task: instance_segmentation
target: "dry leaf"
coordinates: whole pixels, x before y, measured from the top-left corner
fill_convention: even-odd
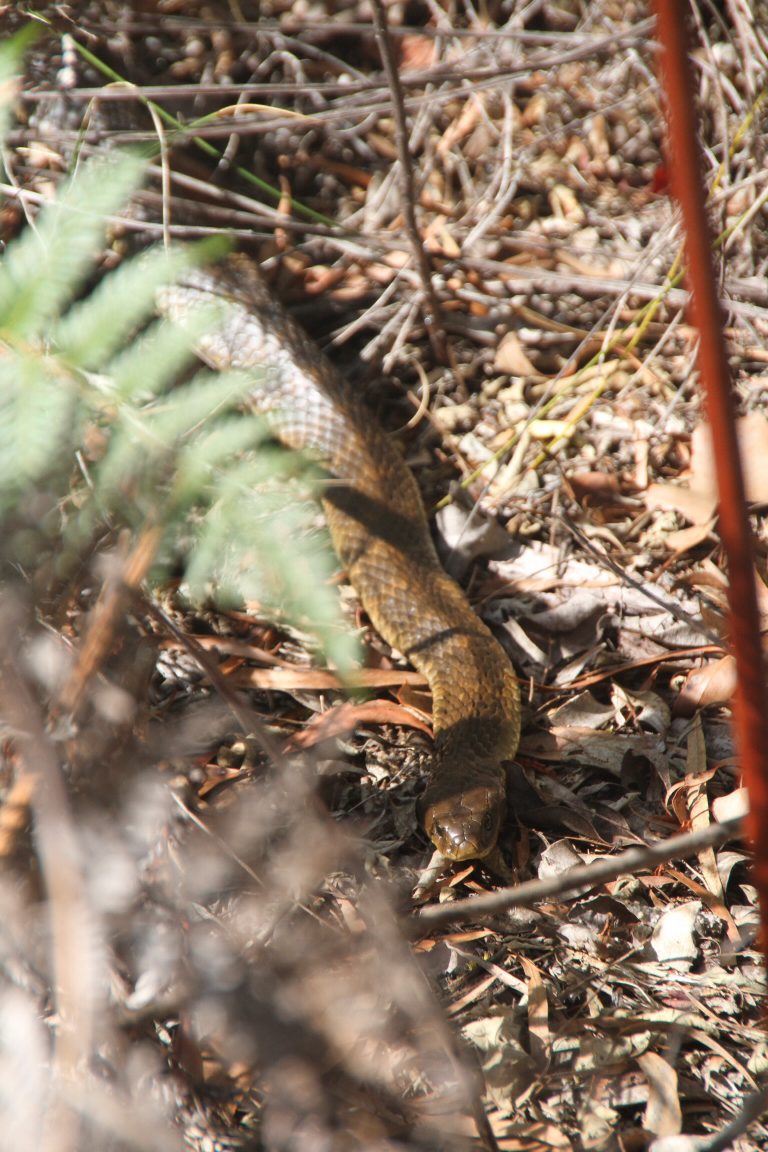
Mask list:
[[[686,790],[691,830],[697,831],[709,826],[710,822],[708,793],[706,785],[711,776],[707,769],[706,749],[701,719],[698,714],[692,723],[687,742],[687,779],[689,784]],[[723,888],[717,867],[714,849],[710,847],[701,849],[698,857],[702,875],[707,888],[721,903],[724,897]]]
[[[581,728],[597,729],[607,727],[615,717],[615,709],[609,704],[600,703],[589,691],[584,691],[572,697],[559,706],[551,710],[549,714],[549,725],[558,727],[575,726]]]
[[[571,868],[581,865],[584,861],[574,848],[570,840],[562,839],[552,844],[542,852],[538,873],[538,877],[542,879],[568,872]]]
[[[527,356],[522,344],[516,333],[512,331],[508,331],[499,343],[494,360],[494,367],[496,371],[515,376],[527,376],[534,375],[536,371],[533,365]]]
[[[645,502],[648,508],[670,509],[678,512],[695,525],[711,524],[717,505],[717,496],[710,490],[696,490],[692,488],[669,484],[651,484],[645,494]]]
[[[499,1148],[505,1152],[531,1152],[532,1148],[542,1152],[573,1152],[573,1145],[564,1132],[553,1124],[545,1121],[510,1125],[506,1121],[502,1125],[493,1123],[496,1114],[491,1115],[492,1126],[499,1142]]]
[[[473,131],[483,116],[483,102],[479,95],[473,94],[469,100],[465,103],[459,116],[444,131],[437,145],[437,151],[440,156],[448,153]]]
[[[562,184],[555,184],[549,194],[550,203],[554,217],[567,219],[576,223],[583,223],[586,219],[584,210],[578,197],[572,189]]]
[[[573,475],[568,479],[575,496],[579,500],[588,500],[590,504],[599,503],[613,503],[621,492],[618,478],[615,474],[596,471],[582,471]]]
[[[651,939],[651,947],[658,960],[681,972],[687,972],[696,958],[698,951],[694,935],[695,921],[702,907],[701,901],[689,901],[684,903],[671,906],[664,911],[654,929]]]
[[[691,463],[687,475],[688,483],[686,487],[669,484],[651,484],[646,493],[646,503],[648,507],[672,508],[678,511],[694,524],[703,525],[714,516],[718,500],[710,427],[702,422],[693,432],[691,442]],[[747,499],[753,503],[768,503],[768,469],[764,466],[768,454],[768,421],[764,415],[754,412],[737,420],[736,427],[745,479]]]
[[[695,524],[688,528],[668,533],[664,538],[664,544],[671,552],[683,553],[697,547],[710,537],[715,523],[715,519],[709,519],[700,524]]]
[[[717,821],[722,822],[739,817],[745,817],[749,810],[749,797],[748,790],[744,787],[740,787],[721,797],[715,798],[712,803],[712,813]]]
[[[539,968],[527,957],[521,953],[519,959],[527,980],[528,1001],[527,1006],[529,1040],[531,1055],[540,1069],[547,1068],[551,1053],[551,1036],[550,1032],[547,993]]]
[[[232,687],[251,687],[290,693],[295,690],[308,691],[345,691],[345,685],[337,674],[327,669],[296,665],[271,668],[239,668],[228,677],[228,684]],[[388,687],[398,687],[404,684],[423,686],[427,683],[421,674],[405,669],[392,669],[374,668],[370,669],[356,669],[349,681],[350,687],[376,689]]]
[[[302,730],[293,736],[290,743],[291,747],[308,748],[326,739],[350,732],[362,724],[381,723],[397,724],[412,727],[431,735],[428,725],[402,706],[386,700],[377,700],[358,704],[346,702],[314,717]]]
[[[682,1126],[682,1111],[679,1098],[677,1073],[670,1063],[657,1053],[647,1052],[638,1057],[638,1064],[647,1078],[650,1092],[644,1120],[644,1125],[647,1130],[657,1136],[670,1136],[679,1134]]]
[[[699,709],[708,705],[726,703],[731,700],[736,688],[737,681],[735,660],[733,656],[727,655],[688,674],[675,702],[673,710],[676,716],[692,716]]]
[[[431,68],[435,60],[436,54],[436,43],[435,38],[413,34],[404,36],[400,39],[399,50],[399,71],[404,73],[412,70],[421,71]]]

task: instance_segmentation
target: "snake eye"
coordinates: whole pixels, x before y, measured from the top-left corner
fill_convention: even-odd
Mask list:
[[[494,822],[492,813],[488,811],[483,815],[482,826],[482,830],[485,832],[490,832],[493,830]]]

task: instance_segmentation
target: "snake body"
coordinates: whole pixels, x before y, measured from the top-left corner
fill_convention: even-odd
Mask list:
[[[323,503],[334,548],[376,630],[426,677],[432,691],[435,747],[433,768],[422,801],[422,819],[428,836],[445,858],[458,861],[485,857],[494,850],[506,808],[506,761],[514,756],[519,741],[520,709],[517,682],[504,650],[473,611],[459,587],[442,569],[431,539],[420,494],[398,445],[385,435],[355,391],[278,303],[249,259],[234,256],[213,271],[194,271],[180,285],[162,290],[160,310],[178,320],[193,308],[217,301],[224,311],[220,327],[199,342],[199,354],[215,369],[259,370],[259,386],[253,390],[253,403],[265,415],[278,440],[312,455],[335,481],[325,489]]]

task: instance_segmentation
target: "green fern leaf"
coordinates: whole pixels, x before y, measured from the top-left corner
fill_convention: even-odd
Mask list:
[[[6,513],[14,508],[20,494],[24,489],[53,476],[61,464],[62,455],[77,438],[78,425],[76,395],[71,378],[57,370],[56,364],[30,352],[23,352],[15,356],[0,359],[0,511]]]
[[[52,343],[61,354],[83,369],[95,370],[103,367],[141,323],[154,314],[156,292],[162,284],[172,282],[194,263],[194,250],[178,248],[167,253],[160,247],[142,256],[126,262],[104,278],[84,300],[72,306],[61,320],[53,326],[50,333]]]
[[[92,161],[82,166],[75,177],[64,186],[56,202],[44,210],[34,228],[29,228],[9,248],[0,268],[0,329],[17,340],[31,340],[45,333],[51,321],[76,294],[93,262],[103,238],[105,218],[120,208],[140,181],[144,166],[138,158],[125,154],[106,160]]]

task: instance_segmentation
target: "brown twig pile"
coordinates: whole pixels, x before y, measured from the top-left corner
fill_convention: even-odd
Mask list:
[[[205,1149],[658,1148],[764,1148],[768,1130],[760,1115],[766,1062],[756,904],[745,846],[710,827],[744,812],[728,719],[735,677],[724,631],[726,586],[709,449],[694,369],[697,335],[686,321],[679,225],[671,203],[651,14],[642,3],[385,4],[376,37],[368,4],[276,3],[153,3],[52,5],[27,65],[5,151],[3,239],[10,242],[82,157],[127,144],[149,147],[146,184],[111,232],[104,271],[134,245],[226,233],[254,257],[320,343],[351,370],[390,426],[403,430],[450,566],[510,651],[529,702],[505,850],[523,882],[685,833],[700,833],[674,861],[632,856],[633,870],[573,891],[566,878],[533,905],[414,916],[410,893],[426,853],[415,813],[429,730],[417,678],[372,638],[361,680],[376,700],[344,702],[333,671],[312,665],[306,638],[251,611],[189,606],[144,582],[159,543],[152,534],[128,541],[112,523],[84,547],[79,569],[60,584],[17,561],[0,612],[3,736],[0,905],[0,1148]],[[760,611],[765,614],[766,356],[768,309],[763,90],[768,60],[759,11],[737,1],[694,6],[700,124],[756,541]],[[474,895],[494,879],[471,867],[440,881],[442,897]],[[402,177],[392,99],[401,99],[412,173]],[[382,69],[382,36],[397,67],[399,96]]]

